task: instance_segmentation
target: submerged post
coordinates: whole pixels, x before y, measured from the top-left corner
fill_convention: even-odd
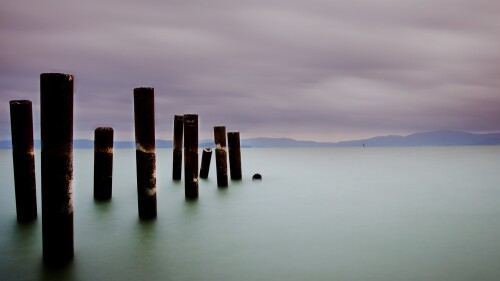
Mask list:
[[[200,174],[200,178],[204,178],[204,179],[208,178],[209,171],[211,158],[212,152],[211,148],[204,148],[203,150],[201,163]]]
[[[72,191],[73,171],[73,75],[58,73],[45,73],[40,75],[41,129],[41,145],[42,217],[43,259],[46,265],[60,266],[72,259],[74,255],[73,230],[73,195]]]
[[[184,117],[184,146],[185,180],[185,197],[189,199],[193,199],[198,198],[198,114],[185,114]]]
[[[241,160],[240,141],[240,137],[239,132],[228,132],[227,136],[228,140],[228,149],[229,157],[230,171],[230,175],[232,180],[242,180]]]
[[[173,167],[172,176],[173,180],[180,180],[182,172],[182,148],[183,132],[183,128],[184,116],[180,115],[174,115],[173,142]]]
[[[226,131],[225,126],[215,126],[214,129],[215,154],[216,165],[217,183],[218,187],[228,187],[227,166],[226,140]]]
[[[99,200],[109,200],[112,196],[112,183],[113,161],[113,136],[114,132],[112,128],[106,127],[99,127],[95,129],[94,150],[94,199]]]
[[[134,88],[134,95],[135,132],[136,150],[137,187],[138,197],[138,211],[140,219],[151,219],[157,216],[156,180],[155,136],[154,103],[154,88]]]
[[[11,130],[12,138],[12,146],[15,190],[15,194],[17,219],[20,223],[36,219],[37,214],[36,188],[33,132],[32,102],[28,100],[12,100],[10,104]]]

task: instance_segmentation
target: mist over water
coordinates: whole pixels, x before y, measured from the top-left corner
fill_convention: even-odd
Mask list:
[[[63,269],[47,269],[42,262],[40,167],[40,151],[36,150],[38,221],[19,225],[16,220],[11,150],[0,150],[0,280],[298,280],[500,280],[500,147],[408,147],[410,148],[242,149],[243,181],[230,181],[227,189],[217,189],[214,158],[208,180],[200,180],[198,201],[186,201],[184,197],[184,181],[171,181],[171,149],[157,149],[157,176],[158,216],[156,220],[142,221],[138,219],[135,168],[135,149],[115,149],[114,161],[113,198],[108,202],[95,202],[93,198],[93,149],[74,150],[74,193],[75,259]],[[262,174],[263,181],[252,181],[251,176],[257,172]]]

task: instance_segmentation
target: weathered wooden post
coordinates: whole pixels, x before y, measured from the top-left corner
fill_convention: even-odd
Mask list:
[[[112,128],[106,127],[99,127],[95,129],[94,150],[94,199],[99,200],[109,200],[112,196],[112,183],[113,161],[113,137],[114,132]]]
[[[228,140],[228,150],[229,156],[230,172],[230,176],[232,180],[242,180],[241,162],[240,139],[239,132],[228,132],[227,136]]]
[[[184,142],[185,184],[185,197],[189,199],[193,199],[198,198],[198,114],[185,114],[184,117]]]
[[[226,141],[226,131],[225,126],[215,126],[214,129],[215,154],[216,165],[217,183],[218,187],[228,187],[227,164]]]
[[[134,95],[135,132],[136,150],[137,187],[138,197],[138,211],[140,219],[151,219],[157,216],[156,180],[155,134],[154,101],[154,88],[134,88]]]
[[[33,132],[32,102],[28,100],[12,100],[10,106],[13,162],[14,173],[15,192],[17,219],[20,223],[36,219],[37,214],[36,188]]]
[[[173,167],[172,176],[173,180],[180,180],[182,172],[182,148],[183,132],[183,128],[184,116],[180,115],[174,115],[173,142]]]
[[[212,152],[211,148],[204,148],[203,150],[201,163],[200,174],[200,178],[204,178],[204,179],[208,178],[209,171]]]
[[[43,257],[45,264],[53,266],[60,266],[72,259],[74,255],[73,220],[73,194],[72,190],[73,172],[73,75],[58,73],[45,73],[40,75],[41,129],[41,143],[42,219]]]

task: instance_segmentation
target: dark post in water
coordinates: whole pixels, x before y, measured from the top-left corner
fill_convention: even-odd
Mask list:
[[[225,126],[215,126],[214,129],[215,154],[216,165],[217,183],[218,187],[228,187],[227,164],[226,141],[226,131]]]
[[[194,199],[198,197],[198,114],[185,114],[184,117],[184,141],[185,185],[185,197],[189,199]]]
[[[140,219],[151,219],[157,216],[156,180],[155,134],[154,101],[154,88],[134,88],[134,95],[135,132],[136,148],[137,189],[138,195],[138,211]]]
[[[211,148],[204,148],[203,150],[201,163],[200,174],[200,178],[204,178],[204,179],[208,178],[209,171],[211,158],[212,152]]]
[[[180,180],[182,172],[182,151],[183,129],[184,116],[180,115],[174,115],[173,142],[173,167],[172,176],[173,180]]]
[[[15,193],[17,219],[20,223],[36,219],[37,215],[36,188],[34,151],[33,130],[32,103],[28,100],[12,100],[10,104],[11,130],[12,140],[13,165],[14,171]]]
[[[73,195],[72,191],[73,171],[73,75],[54,73],[43,73],[40,82],[41,141],[42,145],[41,150],[42,229],[43,245],[43,259],[46,265],[60,266],[72,259],[74,254],[73,217]]]
[[[232,180],[242,180],[241,160],[240,141],[240,137],[239,132],[228,132],[227,136],[228,140],[228,149],[229,157],[230,171],[230,175]]]
[[[106,127],[99,127],[95,129],[94,150],[94,199],[99,200],[109,200],[112,196],[112,182],[113,160],[113,137],[114,132],[112,128]]]

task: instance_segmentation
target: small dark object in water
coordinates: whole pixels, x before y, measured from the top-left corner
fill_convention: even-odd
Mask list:
[[[257,173],[253,175],[252,180],[262,180],[262,178],[261,174]]]

